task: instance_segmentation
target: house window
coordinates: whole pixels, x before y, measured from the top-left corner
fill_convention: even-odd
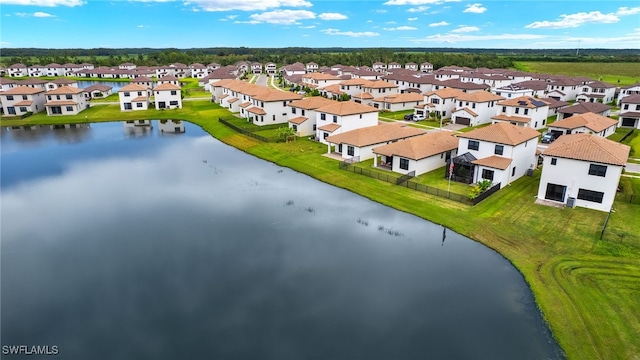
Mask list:
[[[293,131],[296,132],[297,132],[297,125],[293,124],[292,127]]]
[[[482,178],[485,179],[492,181],[493,181],[494,177],[494,171],[492,170],[487,169],[483,169],[482,172]]]
[[[439,104],[439,99],[433,98],[432,100],[431,98],[431,103],[434,104]]]
[[[171,95],[175,95],[173,96],[177,95],[177,91],[173,90],[171,91]]]
[[[479,141],[473,140],[469,140],[468,145],[468,149],[471,150],[479,150]]]
[[[506,106],[504,106],[503,105],[502,110],[503,113],[506,112]]]
[[[320,119],[322,120],[326,120],[326,114],[322,113],[320,115]]]
[[[399,164],[399,168],[404,170],[408,170],[409,168],[409,161],[408,159],[400,158]]]
[[[515,114],[519,114],[519,108],[515,108]]]
[[[305,116],[305,111],[306,110],[302,109],[301,114],[303,116]]]
[[[329,133],[325,132],[323,134],[323,138],[326,139],[329,135]]]
[[[128,92],[124,92],[124,97],[129,97],[130,95],[130,93]]]
[[[67,106],[66,109],[66,111],[71,112],[73,111],[73,107],[71,106]]]
[[[552,158],[550,164],[555,166],[556,164],[557,166],[557,158]]]
[[[337,116],[335,115],[333,115],[333,122],[336,123],[337,123]]]
[[[317,126],[314,122],[313,127],[313,131],[316,131],[317,127]]]
[[[67,101],[68,100],[72,100],[72,95],[68,94],[66,96]]]
[[[292,110],[291,108],[292,114],[296,114],[296,108],[292,108]]]
[[[20,112],[27,112],[27,107],[21,107],[19,108]]]
[[[276,119],[276,117],[274,113],[272,116],[272,120],[275,121]]]
[[[136,104],[137,109],[138,108],[142,108],[143,106],[143,104],[139,102],[137,103]]]
[[[139,95],[137,96],[142,96],[142,92],[139,91],[137,94]]]
[[[28,96],[26,95],[22,95],[22,99],[24,100],[28,100]]]
[[[499,155],[503,155],[504,150],[504,146],[502,145],[495,145],[495,147],[494,154]]]
[[[511,175],[512,177],[515,176],[516,171],[516,167],[514,166],[512,169],[512,174]]]
[[[476,107],[476,103],[472,103],[472,109],[475,109]]]
[[[127,110],[131,110],[132,108],[132,107],[131,103],[124,103],[124,109]]]
[[[178,106],[178,101],[170,101],[170,105],[173,106]]]
[[[524,115],[528,115],[528,110],[530,109],[524,109]]]
[[[352,156],[354,156],[354,147],[352,146],[347,146],[347,155]]]
[[[7,95],[6,97],[8,101],[10,101],[14,100],[13,96],[11,95]],[[49,99],[50,101],[50,98]]]
[[[606,175],[607,166],[602,165],[590,164],[589,170],[588,174],[596,176],[605,177]]]
[[[604,194],[603,192],[600,192],[583,189],[579,189],[577,198],[581,200],[583,200],[598,203],[602,203]]]

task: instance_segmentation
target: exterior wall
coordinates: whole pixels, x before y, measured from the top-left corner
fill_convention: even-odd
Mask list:
[[[297,125],[296,136],[308,136],[315,135],[316,131],[314,127],[316,119],[316,114],[315,110],[310,110],[306,109],[289,107],[290,115],[289,113],[289,118],[295,118],[301,116],[307,117],[307,120],[301,124]],[[295,124],[289,123],[290,128]],[[295,113],[291,112],[295,109]]]
[[[371,159],[375,156],[372,151],[373,148],[388,144],[389,142],[382,143],[371,145],[363,147],[359,147],[355,146],[344,143],[342,145],[342,152],[340,153],[343,159],[350,159],[353,157],[359,157],[360,161]],[[349,145],[354,147],[354,155],[348,155],[348,149]],[[338,144],[335,144],[336,148],[336,152],[338,152]]]
[[[594,163],[577,160],[560,158],[556,158],[556,165],[551,165],[552,156],[544,156],[542,172],[537,197],[544,200],[546,194],[547,184],[551,183],[567,187],[564,199],[562,203],[566,204],[569,197],[576,198],[576,206],[588,208],[603,211],[610,211],[613,203],[622,171],[622,167],[613,165],[607,165],[606,176],[602,177],[588,174],[590,165]],[[603,192],[604,194],[602,203],[599,203],[578,199],[578,192],[580,188],[594,191]]]
[[[11,77],[23,77],[28,76],[29,72],[27,67],[21,68],[23,67],[19,67],[17,68],[9,68],[8,71],[8,75]]]
[[[132,102],[132,100],[140,96],[144,96],[146,95],[142,92],[133,91],[135,92],[129,92],[129,96],[125,96],[126,92],[119,92],[119,100],[121,111],[148,110],[149,106],[149,99],[147,92],[145,101],[140,101]],[[131,104],[131,109],[127,109],[125,104]],[[139,92],[142,95],[138,95]]]
[[[255,116],[252,122],[256,125],[266,125],[284,123],[288,123],[289,115],[289,111],[288,107],[283,105],[283,101],[279,101],[265,102],[254,100],[254,106],[262,108],[266,113],[265,115],[261,115],[257,117],[253,114],[249,113],[249,117]],[[290,101],[286,101],[287,103]]]
[[[572,129],[558,128],[553,126],[553,124],[548,127],[549,131],[554,131],[561,132],[564,134],[574,134],[581,133],[594,134],[605,138],[615,133],[616,127],[618,126],[614,125],[598,133],[596,133],[584,126]]]
[[[536,95],[541,96],[543,95],[544,91],[534,92],[534,90],[530,89],[514,90],[496,89],[491,91],[497,95],[502,96],[508,99],[513,98],[524,96],[532,96],[532,97]]]
[[[387,110],[392,112],[406,110],[413,110],[415,106],[420,105],[421,102],[417,102],[413,101],[413,102],[391,103],[377,102],[374,101],[372,106],[382,109]]]
[[[515,116],[526,117],[531,118],[527,126],[531,127],[537,130],[544,128],[546,125],[546,120],[549,113],[548,106],[539,107],[535,108],[523,108],[508,106],[497,105],[498,112],[497,115],[502,114],[509,116]],[[503,107],[506,108],[506,111],[502,111]],[[527,110],[527,114],[525,114],[525,110]]]
[[[474,117],[462,110],[455,111],[452,115],[452,121],[456,124],[455,117],[467,117],[471,119],[471,126],[476,126],[482,124],[489,123],[493,122],[492,121],[491,117],[495,116],[499,108],[497,105],[497,101],[478,103],[469,102],[468,105],[463,101],[461,106],[458,100],[458,108],[467,107],[477,114],[479,116]],[[473,104],[476,104],[475,108],[474,109]]]
[[[46,107],[47,113],[48,116],[67,115],[75,115],[79,113],[89,107],[86,99],[83,93],[71,95],[71,99],[66,98],[62,99],[62,95],[60,94],[61,100],[68,100],[73,101],[77,103],[76,105],[66,105],[60,106],[62,113],[60,114],[52,114],[50,105]],[[57,101],[58,99],[53,95],[46,95],[47,101]]]
[[[503,170],[482,166],[476,165],[474,169],[474,176],[473,178],[476,183],[483,180],[482,174],[484,169],[490,170],[494,173],[492,181],[493,185],[500,183],[501,187],[510,182],[509,176],[511,171],[510,168]]]
[[[14,100],[8,100],[6,95],[0,96],[2,99],[2,108],[5,115],[12,116],[11,111],[10,113],[9,108],[13,108],[15,112],[15,116],[19,116],[29,112],[36,113],[40,112],[45,110],[45,106],[46,98],[43,91],[43,93],[34,94],[26,95],[12,95]],[[15,104],[19,103],[26,100],[32,101],[32,104],[28,106],[16,106]]]
[[[430,104],[434,106],[429,108],[429,112],[438,112],[442,115],[442,119],[446,119],[451,118],[452,113],[456,106],[456,100],[453,98],[443,99],[436,95],[432,95],[425,98],[425,104]],[[434,99],[437,99],[438,104],[433,104]]]
[[[626,89],[621,89],[618,95],[617,102],[619,105],[623,98],[627,96],[640,94],[640,83],[636,85]]]
[[[309,118],[301,124],[297,124],[289,123],[289,128],[294,128],[295,125],[295,134],[300,137],[303,136],[310,136],[315,134],[315,131],[313,127],[315,118]]]
[[[441,153],[423,159],[417,160],[409,159],[409,166],[408,170],[400,169],[400,156],[393,156],[392,171],[402,174],[406,174],[412,171],[415,171],[415,177],[420,175],[437,169],[446,166],[446,158],[445,153]],[[457,151],[455,148],[451,153],[452,158],[457,156]],[[444,177],[444,170],[443,175]]]
[[[181,90],[175,90],[176,95],[171,95],[172,91],[166,90],[160,91],[154,91],[155,99],[155,106],[156,110],[160,110],[160,103],[162,102],[166,103],[164,108],[177,108],[181,109],[182,107]],[[171,102],[176,102],[176,105],[171,105]]]
[[[584,85],[581,90],[581,94],[585,94],[589,95],[594,94],[600,95],[604,95],[603,102],[603,103],[608,104],[615,100],[615,87],[607,88],[597,88],[595,89],[588,85]]]
[[[371,113],[348,115],[345,116],[337,115],[337,124],[342,126],[340,128],[329,134],[330,135],[334,135],[355,129],[377,125],[378,121],[378,112],[371,112]],[[317,123],[316,137],[319,141],[326,144],[324,137],[324,131],[318,129],[321,127],[333,123],[333,114],[325,114],[325,120],[321,120],[322,113],[316,111],[316,125]]]

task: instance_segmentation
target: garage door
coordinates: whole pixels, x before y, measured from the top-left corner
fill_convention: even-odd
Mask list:
[[[455,122],[455,124],[466,125],[470,125],[471,121],[470,118],[462,117],[456,117]]]
[[[553,134],[555,138],[557,138],[564,134],[564,133],[565,132],[556,130],[552,130],[549,132]]]
[[[626,127],[635,127],[636,119],[632,118],[624,118],[623,117],[621,126]]]

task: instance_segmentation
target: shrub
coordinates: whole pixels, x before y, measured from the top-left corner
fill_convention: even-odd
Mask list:
[[[492,185],[492,180],[483,179],[477,183],[476,186],[474,186],[470,192],[469,196],[472,200],[478,196],[489,189]]]

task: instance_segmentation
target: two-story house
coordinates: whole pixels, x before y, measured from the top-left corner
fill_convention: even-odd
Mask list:
[[[423,94],[415,93],[403,93],[399,94],[393,94],[375,98],[371,100],[371,105],[376,108],[381,109],[392,112],[404,110],[413,110],[415,106],[419,106],[423,104],[424,98]]]
[[[457,104],[451,115],[452,123],[461,125],[474,126],[492,122],[491,118],[497,113],[497,103],[506,98],[489,92],[483,91],[484,92],[465,93],[456,98]]]
[[[315,109],[335,103],[337,101],[318,96],[307,97],[288,103],[290,113],[288,122],[289,126],[295,132],[296,136],[310,136],[316,134],[316,116]]]
[[[622,98],[620,103],[619,124],[620,127],[628,127],[633,128],[640,129],[640,94],[636,94]]]
[[[7,69],[9,77],[24,77],[29,76],[28,67],[25,65],[20,63],[16,63],[8,67],[8,69]]]
[[[454,164],[452,180],[468,183],[475,183],[483,179],[489,180],[494,184],[499,184],[503,187],[525,175],[529,169],[534,169],[537,163],[536,154],[536,147],[540,133],[532,128],[518,126],[507,123],[497,123],[484,127],[475,129],[466,133],[458,134],[459,141],[458,148],[458,157],[452,158]]]
[[[47,115],[75,115],[89,107],[85,90],[80,88],[68,86],[61,86],[45,93],[46,99],[45,107],[47,111]]]
[[[466,94],[458,89],[448,88],[438,90],[424,93],[424,104],[420,106],[416,106],[416,112],[423,111],[426,118],[432,113],[444,119],[451,118],[451,115],[457,104],[456,99],[460,96]]]
[[[545,127],[547,118],[549,113],[549,107],[548,103],[536,98],[524,96],[500,101],[497,103],[498,107],[498,113],[491,118],[493,123],[504,122],[519,126],[530,127],[537,130]]]
[[[629,146],[603,138],[599,136],[582,133],[562,136],[552,143],[542,152],[543,160],[542,172],[537,197],[543,203],[547,201],[558,204],[565,204],[570,207],[578,206],[607,212],[611,210],[614,200],[622,171],[627,162],[630,150]]]
[[[593,81],[581,86],[580,92],[576,98],[577,101],[594,102],[598,102],[608,104],[615,100],[616,87],[611,84],[599,81]]]
[[[45,109],[44,105],[46,101],[44,94],[45,90],[40,87],[16,86],[0,93],[0,95],[3,113],[8,116],[20,116],[30,112],[35,113],[41,112]]]
[[[156,110],[165,109],[182,109],[182,103],[181,90],[180,86],[170,83],[163,83],[153,88],[152,91],[154,98],[155,106]]]
[[[618,106],[620,104],[622,99],[628,96],[635,95],[640,95],[640,83],[636,83],[628,86],[622,87],[621,86],[620,91],[618,95],[617,102]]]
[[[598,114],[607,117],[611,114],[611,106],[600,103],[582,102],[578,102],[571,106],[565,107],[559,110],[557,114],[557,120],[561,120],[578,114],[582,114],[590,112]]]
[[[146,86],[137,84],[128,84],[118,90],[121,111],[138,110],[146,110],[149,108],[151,92]]]
[[[378,110],[376,108],[351,101],[342,101],[320,107],[315,110],[316,114],[316,138],[321,142],[326,143],[325,139],[329,136],[364,127],[377,125],[378,121]]]
[[[576,100],[576,98],[582,88],[582,82],[571,78],[559,78],[552,81],[547,84],[547,97],[553,98],[557,100],[566,101],[571,101]]]
[[[302,99],[304,97],[298,94],[267,88],[267,89],[252,96],[250,100],[251,104],[246,107],[246,118],[254,124],[259,126],[271,124],[288,123],[289,117],[289,111],[288,104],[294,101]]]
[[[568,134],[585,133],[593,134],[606,138],[614,133],[618,125],[618,121],[604,116],[593,113],[584,113],[560,120],[553,123],[548,126],[549,132],[555,134],[556,138],[562,135]]]

